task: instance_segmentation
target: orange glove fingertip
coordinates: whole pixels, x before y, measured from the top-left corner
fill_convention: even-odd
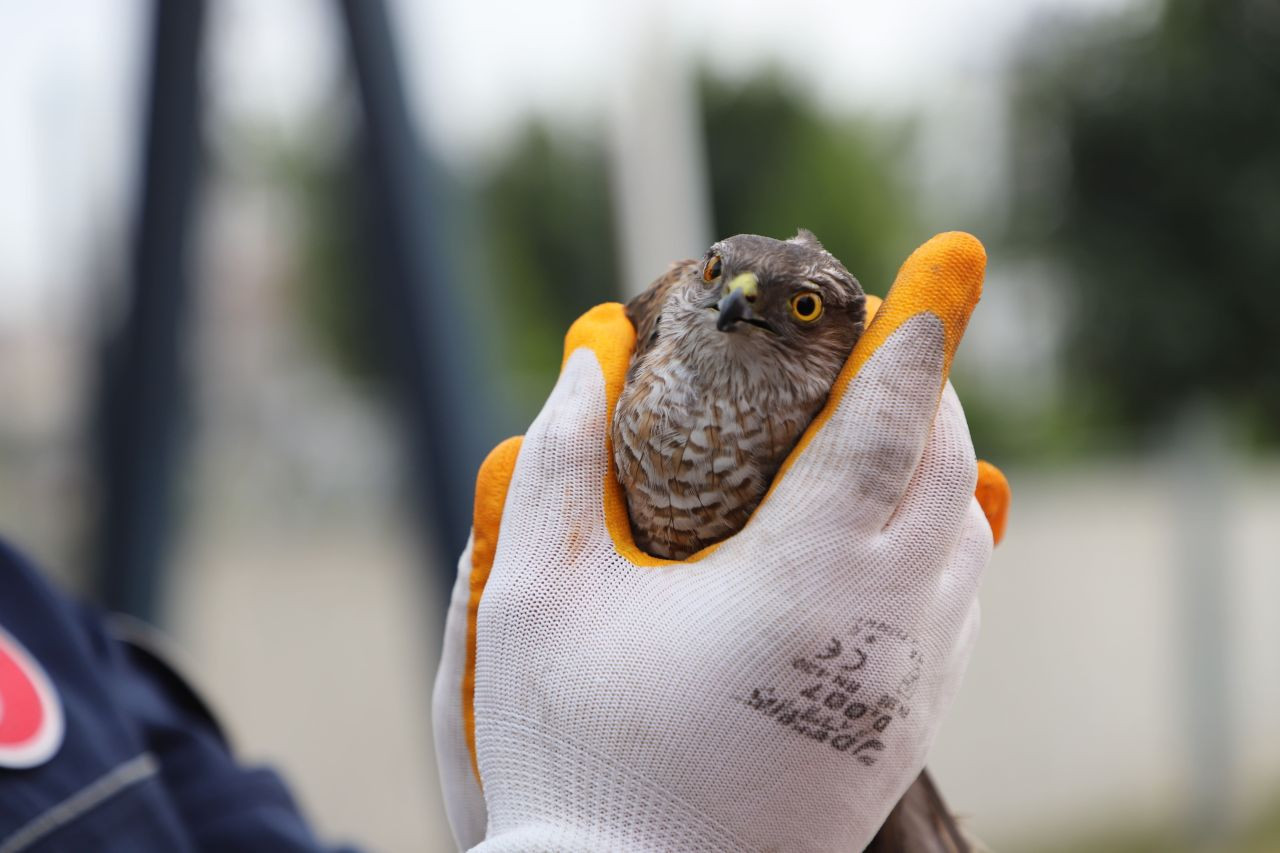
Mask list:
[[[1008,512],[1011,501],[1011,490],[1007,479],[999,468],[984,460],[978,460],[977,465],[978,476],[975,495],[986,517],[991,529],[994,544],[999,544],[1004,536]]]
[[[479,783],[480,777],[475,747],[474,700],[478,608],[494,562],[502,516],[514,469],[524,437],[516,436],[503,441],[492,450],[481,465],[477,476],[473,521],[473,536],[464,667],[461,686],[462,716],[464,732],[474,773]]]

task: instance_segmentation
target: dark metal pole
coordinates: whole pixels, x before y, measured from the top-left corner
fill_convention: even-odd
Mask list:
[[[435,522],[432,532],[446,590],[470,527],[475,471],[492,442],[492,421],[481,413],[487,397],[472,353],[477,343],[466,333],[465,308],[449,276],[439,186],[435,184],[409,114],[386,3],[381,0],[341,0],[364,119],[364,158],[371,199],[371,229],[377,243],[370,246],[380,262],[374,287],[401,393],[413,458],[415,487]]]
[[[132,276],[123,323],[108,345],[97,409],[99,446],[97,460],[101,489],[96,536],[97,594],[106,607],[154,620],[167,543],[173,520],[172,494],[179,429],[184,332],[190,286],[187,253],[196,189],[200,134],[199,66],[205,9],[204,0],[155,0],[145,155],[132,261]]]

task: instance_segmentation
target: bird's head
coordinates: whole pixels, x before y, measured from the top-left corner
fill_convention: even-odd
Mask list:
[[[862,331],[865,315],[865,298],[861,286],[840,261],[824,249],[812,232],[802,229],[795,237],[784,241],[756,235],[738,235],[716,242],[697,265],[691,265],[680,294],[672,294],[678,304],[667,306],[684,315],[680,324],[688,331],[687,343],[699,350],[698,362],[711,357],[732,365],[780,368],[793,379],[803,376],[829,386]]]

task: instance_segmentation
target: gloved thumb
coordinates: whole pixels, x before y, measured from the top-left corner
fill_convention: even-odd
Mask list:
[[[517,469],[511,485],[513,496],[509,503],[555,527],[554,538],[566,539],[566,526],[594,522],[602,517],[604,482],[609,471],[608,420],[625,380],[626,371],[635,342],[635,332],[620,303],[607,303],[591,309],[575,322],[567,334],[560,378],[543,408],[526,435],[516,463]]]

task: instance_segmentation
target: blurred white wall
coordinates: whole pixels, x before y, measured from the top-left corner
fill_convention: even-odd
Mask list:
[[[1014,495],[1007,537],[996,552],[983,584],[983,630],[966,680],[930,761],[952,804],[995,849],[1022,849],[1031,840],[1064,839],[1084,828],[1187,823],[1194,766],[1189,713],[1188,626],[1182,617],[1181,470],[1175,466],[1120,461],[1049,470],[1009,470]],[[1230,794],[1237,810],[1229,819],[1246,820],[1274,801],[1280,786],[1280,622],[1274,617],[1280,589],[1280,466],[1273,462],[1225,471],[1225,560],[1217,569],[1226,591],[1229,695],[1221,698],[1232,713],[1231,758],[1235,763]]]
[[[1161,464],[1118,463],[1061,470],[1010,470],[1014,499],[1007,539],[997,551],[983,585],[983,631],[966,681],[930,759],[944,792],[971,829],[996,849],[1014,850],[1096,828],[1185,823],[1193,766],[1187,715],[1186,629],[1179,617],[1176,472]],[[174,628],[197,664],[197,672],[246,755],[275,762],[287,772],[316,823],[332,838],[350,838],[384,850],[448,849],[429,736],[428,695],[442,625],[422,615],[433,612],[416,558],[388,502],[317,528],[255,530],[242,524],[207,526],[189,549],[174,596]],[[1238,821],[1254,817],[1280,790],[1280,623],[1273,617],[1279,595],[1280,463],[1231,471],[1226,483],[1229,557],[1220,570],[1232,615],[1228,704],[1234,711],[1232,795]]]
[[[199,688],[222,716],[242,760],[269,763],[283,772],[324,841],[350,841],[363,849],[386,851],[444,851],[452,848],[437,779],[430,726],[430,690],[438,654],[441,625],[424,615],[435,611],[424,569],[389,500],[376,505],[387,516],[334,519],[321,528],[309,525],[257,530],[236,525],[207,525],[188,544],[172,595],[171,626],[193,665]]]

